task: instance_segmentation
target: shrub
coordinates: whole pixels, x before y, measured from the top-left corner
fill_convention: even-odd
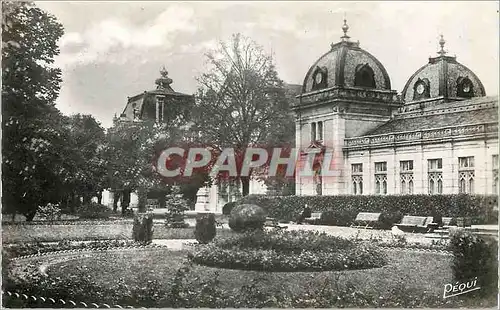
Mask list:
[[[222,211],[223,215],[230,215],[231,212],[234,207],[235,207],[236,203],[237,202],[229,202],[227,203],[223,206]]]
[[[172,189],[172,194],[167,196],[166,204],[169,211],[166,214],[166,219],[165,223],[168,227],[173,228],[185,228],[190,226],[185,222],[185,211],[189,210],[189,206],[186,200],[182,198],[182,193],[181,195],[180,190],[177,186]]]
[[[498,280],[498,263],[497,259],[498,247],[498,243],[493,237],[476,235],[462,229],[455,229],[450,234],[450,247],[454,255],[452,267],[455,280],[461,283],[472,281],[477,277],[477,285],[481,287],[481,293],[486,294],[496,292]]]
[[[106,206],[95,202],[91,202],[88,204],[83,205],[77,209],[77,216],[78,214],[81,219],[108,219],[111,214],[111,209]]]
[[[204,214],[202,213],[197,215],[196,220],[195,232],[194,232],[196,240],[201,244],[205,244],[211,241],[216,235],[216,227],[215,218],[214,214],[210,213],[211,214]]]
[[[278,231],[264,232],[248,232],[235,237],[226,239],[201,247],[194,253],[189,256],[192,261],[204,265],[223,268],[255,270],[262,271],[312,271],[358,269],[380,267],[386,264],[386,258],[377,247],[364,243],[353,243],[348,240],[312,232],[282,232]]]
[[[256,205],[247,204],[243,204],[236,207],[232,210],[230,215],[229,222],[229,227],[233,230],[237,232],[242,232],[248,230],[262,229],[265,223],[266,219],[266,214],[264,210],[260,207]]]
[[[132,236],[134,241],[141,242],[147,244],[151,243],[153,234],[153,218],[151,214],[140,213],[135,215],[134,220]]]
[[[47,205],[43,206],[39,206],[38,211],[39,215],[45,219],[51,221],[53,221],[61,216],[61,209],[59,208],[59,204],[55,204],[49,203]]]
[[[498,214],[493,210],[497,203],[497,195],[473,195],[459,194],[457,195],[394,195],[378,196],[350,195],[328,196],[296,196],[274,197],[259,195],[249,195],[236,202],[237,205],[246,204],[255,204],[263,208],[269,216],[281,221],[293,221],[300,215],[305,204],[310,205],[314,212],[320,212],[324,213],[319,223],[326,225],[348,226],[353,222],[359,212],[373,212],[382,213],[381,220],[381,228],[389,228],[394,224],[400,222],[404,215],[413,215],[451,217],[472,217],[472,224],[490,224],[498,222]]]

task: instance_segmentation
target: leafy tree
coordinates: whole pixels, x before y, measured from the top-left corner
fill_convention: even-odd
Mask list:
[[[64,131],[67,139],[60,156],[64,158],[63,162],[66,173],[64,179],[62,198],[65,202],[66,207],[70,206],[73,211],[78,205],[82,196],[84,204],[88,204],[93,196],[99,196],[105,187],[106,172],[106,162],[103,156],[105,144],[105,134],[104,130],[98,122],[90,115],[85,115],[77,114],[66,118],[64,126]]]
[[[57,41],[63,34],[63,26],[52,16],[27,2],[4,2],[2,6],[2,102],[3,160],[2,164],[3,200],[3,212],[13,213],[17,212],[25,214],[28,220],[33,218],[38,206],[54,199],[54,191],[57,187],[57,171],[54,166],[54,158],[58,156],[58,145],[61,145],[62,116],[54,106],[54,102],[58,95],[61,79],[61,70],[53,67],[54,57],[59,54]]]
[[[237,167],[239,171],[243,162],[243,157],[247,148],[253,146],[277,146],[293,141],[294,125],[294,120],[290,112],[283,82],[279,78],[270,56],[265,54],[261,47],[249,39],[238,34],[233,36],[232,41],[228,43],[220,42],[219,48],[207,54],[208,62],[210,66],[208,73],[203,74],[198,78],[199,86],[196,105],[194,112],[195,125],[193,129],[200,133],[201,140],[219,150],[230,146],[235,149]],[[236,178],[241,181],[243,195],[247,195],[249,191],[249,177],[240,175]]]

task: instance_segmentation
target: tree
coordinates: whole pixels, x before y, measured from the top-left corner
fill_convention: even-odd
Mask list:
[[[290,133],[294,133],[294,120],[289,109],[289,102],[286,98],[284,84],[279,78],[270,56],[266,55],[261,47],[249,39],[238,34],[233,36],[232,41],[228,44],[221,41],[219,48],[207,54],[208,62],[210,67],[209,72],[198,77],[199,86],[194,114],[194,130],[200,133],[201,140],[216,149],[231,147],[235,149],[238,171],[241,167],[245,150],[250,146],[278,146],[291,141]],[[238,175],[237,179],[241,180],[243,196],[249,193],[249,176]]]
[[[3,212],[19,212],[25,214],[28,220],[33,218],[39,203],[45,203],[53,200],[54,189],[58,182],[53,179],[58,174],[53,164],[58,151],[55,146],[60,145],[62,125],[62,116],[54,105],[60,86],[60,69],[52,67],[55,56],[59,54],[57,41],[63,34],[63,26],[52,16],[27,2],[4,2],[2,6],[2,102],[3,160],[2,164],[3,200]]]

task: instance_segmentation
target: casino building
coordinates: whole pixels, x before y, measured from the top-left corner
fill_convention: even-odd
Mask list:
[[[391,80],[383,65],[372,55],[361,48],[359,42],[353,42],[347,34],[349,27],[344,20],[342,40],[334,45],[311,66],[305,77],[297,103],[293,108],[296,116],[296,146],[300,148],[300,165],[304,165],[310,153],[317,153],[316,158],[332,158],[331,166],[337,173],[333,176],[323,176],[320,162],[313,164],[313,176],[296,176],[296,195],[328,195],[351,194],[357,195],[386,194],[446,194],[459,193],[498,194],[498,97],[487,97],[482,83],[472,70],[458,62],[457,58],[448,56],[444,48],[445,42],[442,36],[440,42],[441,49],[436,56],[431,58],[409,78],[401,94],[391,88]]]

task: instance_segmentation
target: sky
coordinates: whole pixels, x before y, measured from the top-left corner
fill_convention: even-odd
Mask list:
[[[341,40],[344,15],[347,19],[351,40],[360,41],[360,47],[374,55],[384,66],[390,76],[392,87],[400,93],[411,75],[428,61],[428,57],[438,55],[440,34],[445,35],[447,55],[456,55],[458,61],[475,72],[482,82],[488,95],[497,95],[499,84],[499,9],[497,1],[479,2],[452,1],[446,2],[377,2],[371,1],[355,2],[163,2],[35,1],[36,5],[55,16],[64,27],[65,33],[59,42],[61,53],[56,59],[56,66],[62,69],[63,80],[57,106],[64,114],[91,114],[106,128],[111,127],[113,115],[122,113],[128,97],[156,88],[154,82],[162,66],[166,67],[173,82],[172,86],[175,91],[191,94],[195,93],[197,86],[196,77],[207,71],[205,53],[217,47],[219,41],[228,41],[233,33],[241,33],[263,46],[265,52],[273,55],[280,78],[287,83],[302,84],[305,74],[317,59],[329,50],[331,44]]]

